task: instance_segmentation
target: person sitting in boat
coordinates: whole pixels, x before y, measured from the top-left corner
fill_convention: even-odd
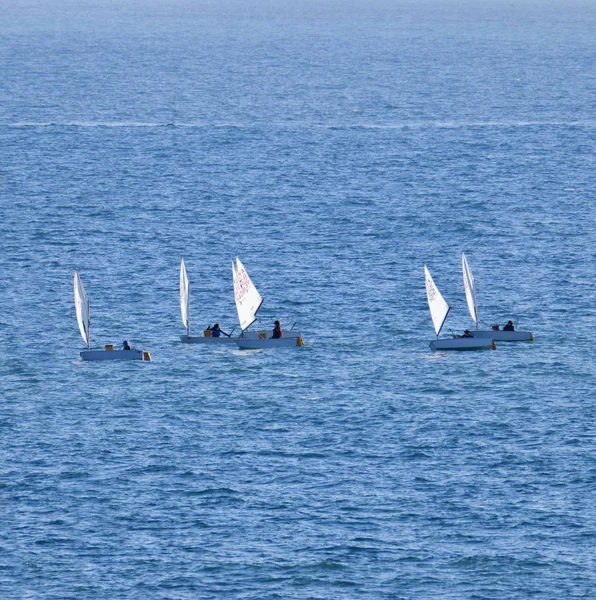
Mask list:
[[[514,331],[514,325],[512,321],[513,320],[509,320],[505,326],[503,328],[504,331]]]
[[[273,335],[272,335],[271,339],[281,339],[283,336],[281,325],[279,320],[276,320],[274,323]]]
[[[211,329],[211,337],[221,337],[222,334],[228,336],[229,338],[229,334],[226,333],[221,330],[219,325],[217,322]]]
[[[473,337],[469,330],[465,330],[462,336],[460,337],[465,338],[469,338]]]
[[[129,345],[127,340],[126,340],[124,341],[123,342],[123,350],[131,350],[131,346]]]
[[[494,331],[499,331],[500,329],[499,325],[494,325],[490,328]]]

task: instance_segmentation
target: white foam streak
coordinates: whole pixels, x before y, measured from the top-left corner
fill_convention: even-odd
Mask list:
[[[518,128],[541,127],[563,127],[596,128],[596,120],[580,121],[513,121],[405,121],[397,123],[326,123],[314,125],[298,122],[288,122],[266,123],[267,127],[273,125],[280,127],[300,128],[345,129],[367,129],[390,130],[417,129],[447,129],[470,128]],[[258,127],[260,123],[204,122],[172,123],[124,121],[104,122],[78,121],[52,121],[47,123],[39,122],[28,122],[0,123],[0,127],[17,128],[63,127],[82,128],[161,128],[165,127],[188,128],[228,127],[241,129]]]

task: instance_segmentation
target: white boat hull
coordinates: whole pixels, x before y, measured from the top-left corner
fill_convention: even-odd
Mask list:
[[[234,344],[237,338],[224,336],[218,337],[192,336],[188,336],[184,335],[179,337],[183,343],[197,344],[220,345],[230,344]]]
[[[268,339],[273,336],[273,329],[268,330],[260,329],[259,330],[249,331],[245,331],[241,337],[252,339],[265,337]],[[283,330],[283,338],[281,339],[291,338],[295,339],[301,336],[300,331],[296,330]]]
[[[521,341],[534,341],[532,332],[526,331],[482,330],[470,330],[471,335],[476,338],[491,338],[496,341],[504,341],[508,342]]]
[[[238,340],[257,340],[262,339],[263,335],[267,339],[271,338],[273,334],[273,330],[266,330],[258,331],[247,331],[240,337],[230,337],[224,336],[213,338],[215,337],[199,336],[180,336],[180,340],[185,343],[196,344],[221,345],[229,345],[238,344]],[[293,340],[291,345],[296,345],[296,339],[300,337],[300,332],[295,330],[290,330],[283,333],[283,339],[289,339]]]
[[[432,350],[477,350],[496,349],[492,338],[447,338],[430,341],[430,346]]]
[[[150,353],[135,349],[129,350],[89,350],[80,352],[81,360],[90,361],[126,360],[145,360],[150,361],[151,359],[149,354]]]
[[[253,338],[241,337],[236,340],[238,347],[242,349],[257,349],[280,348],[299,347],[303,345],[302,339],[299,334],[299,332],[293,332],[298,335],[289,336],[285,336],[282,338],[275,339],[267,338]]]

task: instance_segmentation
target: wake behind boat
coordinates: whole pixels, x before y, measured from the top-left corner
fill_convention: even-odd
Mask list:
[[[180,268],[180,302],[182,321],[186,329],[186,335],[180,336],[181,341],[187,343],[216,344],[234,344],[236,339],[222,332],[215,336],[213,328],[208,328],[204,330],[202,336],[190,336],[190,299],[189,282],[184,261],[182,258]]]
[[[260,349],[290,347],[302,346],[303,342],[299,331],[292,330],[283,334],[283,337],[274,337],[274,331],[250,332],[246,331],[256,320],[256,315],[262,304],[263,299],[252,282],[240,260],[236,256],[236,263],[232,262],[232,266],[235,301],[242,333],[235,341],[240,349]]]
[[[127,342],[124,342],[125,349],[119,350],[114,350],[113,345],[107,345],[102,349],[90,349],[90,303],[79,275],[78,270],[75,270],[74,277],[74,298],[76,314],[79,327],[82,336],[87,346],[87,351],[80,351],[81,358],[86,361],[127,360],[140,360],[151,361],[151,355],[147,352],[129,347]]]
[[[465,254],[462,251],[462,269],[464,285],[464,289],[470,314],[477,328],[469,333],[475,338],[490,338],[496,341],[506,341],[510,342],[517,341],[534,341],[532,332],[528,331],[520,331],[501,329],[496,326],[488,330],[479,330],[479,322],[477,298],[476,287],[476,280],[469,267]]]
[[[440,339],[440,333],[449,312],[450,308],[440,293],[425,264],[424,269],[427,298],[431,316],[437,337],[437,339],[430,342],[431,349],[436,350],[470,350],[497,349],[492,338],[457,337]]]

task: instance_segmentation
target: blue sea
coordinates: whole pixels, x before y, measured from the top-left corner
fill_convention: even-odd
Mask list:
[[[443,1],[122,0],[0,1],[0,598],[5,599],[284,599],[590,599],[596,597],[596,36],[596,4],[591,2]],[[178,285],[180,259],[184,257],[190,282],[192,334],[218,321],[226,332],[237,326],[230,262],[238,255],[263,298],[258,326],[299,327],[306,346],[267,352],[183,344]],[[435,335],[425,295],[424,264],[451,308],[443,334],[471,329],[461,274],[462,250],[476,277],[482,327],[511,320],[535,336],[534,343],[500,344],[495,352],[432,353],[428,345]],[[151,352],[152,362],[84,363],[73,303],[73,269],[78,268],[91,302],[92,345],[123,343]]]

